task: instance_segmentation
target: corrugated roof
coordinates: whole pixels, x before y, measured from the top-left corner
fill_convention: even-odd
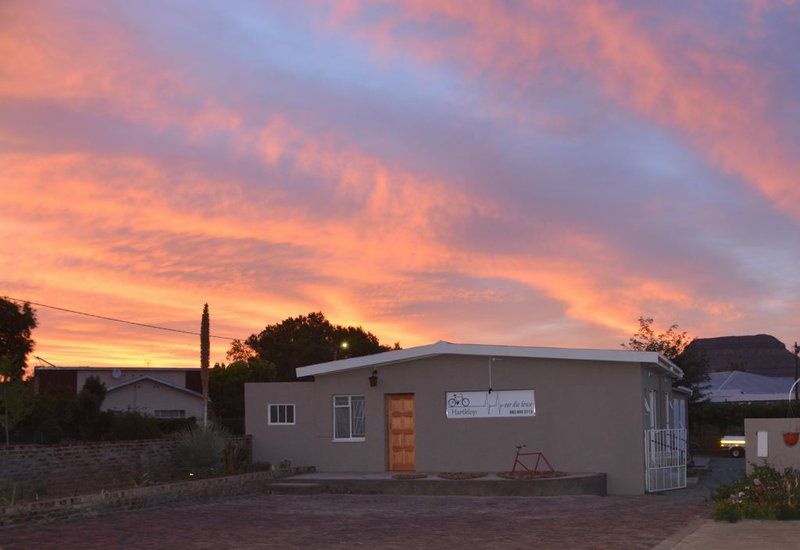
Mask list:
[[[766,376],[740,371],[710,372],[710,380],[705,392],[712,401],[734,401],[787,399],[789,392],[794,381],[792,377],[782,377]]]

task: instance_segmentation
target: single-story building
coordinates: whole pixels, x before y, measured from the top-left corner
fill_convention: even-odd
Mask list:
[[[423,472],[506,471],[512,469],[517,445],[525,444],[528,451],[542,451],[555,469],[568,472],[606,472],[609,493],[632,494],[685,486],[687,391],[673,389],[673,383],[684,375],[676,365],[654,352],[439,343],[297,368],[297,376],[313,380],[282,383],[251,383],[245,385],[246,433],[252,434],[254,460],[278,464],[286,459],[296,466],[315,466],[319,471],[340,472],[415,471]]]
[[[94,376],[105,384],[107,392],[100,410],[133,411],[160,418],[203,418],[203,398],[199,368],[109,367],[34,367],[34,389],[38,392],[54,388],[62,388],[75,393],[79,392],[89,377]]]

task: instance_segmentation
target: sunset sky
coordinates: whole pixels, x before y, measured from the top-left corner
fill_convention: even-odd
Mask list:
[[[386,342],[410,346],[442,339],[456,342],[617,348],[636,328],[638,315],[654,316],[660,329],[675,321],[695,336],[770,333],[789,344],[800,335],[800,4],[791,1],[713,2],[410,1],[400,2],[111,2],[3,0],[0,14],[0,295],[186,330],[198,330],[204,301],[210,304],[212,333],[243,338],[285,317],[321,310],[335,323],[362,325]],[[39,309],[36,354],[58,365],[197,366],[199,339]],[[212,341],[212,360],[224,360],[225,341]]]

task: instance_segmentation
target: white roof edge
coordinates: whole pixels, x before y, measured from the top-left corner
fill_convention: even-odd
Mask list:
[[[459,344],[439,341],[432,344],[397,350],[301,367],[296,369],[296,376],[301,377],[322,375],[413,360],[440,355],[465,355],[495,357],[510,357],[600,361],[648,364],[664,369],[676,378],[683,378],[683,372],[673,363],[656,352],[617,350],[536,347],[474,344]]]
[[[148,380],[180,391],[185,392],[198,397],[203,398],[203,394],[190,389],[169,382],[164,380],[146,375],[138,376],[109,387],[107,389],[107,393],[141,381]]]
[[[693,394],[693,390],[691,388],[684,386],[677,386],[673,388],[673,391],[686,394],[691,396]]]

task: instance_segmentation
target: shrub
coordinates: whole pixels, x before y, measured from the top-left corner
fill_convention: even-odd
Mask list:
[[[107,439],[114,440],[129,440],[152,439],[161,438],[163,434],[159,427],[159,423],[157,419],[132,411],[119,412],[111,411],[104,413],[108,426],[106,434]]]
[[[204,477],[216,474],[220,469],[227,444],[227,434],[223,429],[209,422],[208,427],[196,427],[182,432],[176,453],[178,465],[189,475],[193,477],[197,476]]]
[[[231,440],[229,440],[223,454],[223,472],[227,475],[247,472],[252,469],[252,456],[250,447],[245,444]]]
[[[737,521],[742,518],[753,519],[800,519],[800,471],[788,468],[781,473],[769,465],[764,465],[753,465],[753,472],[737,482],[719,488],[712,497],[717,504],[714,513],[714,520]]]
[[[193,416],[188,418],[160,418],[154,419],[156,425],[162,434],[166,435],[178,432],[183,432],[196,426],[196,420]]]

